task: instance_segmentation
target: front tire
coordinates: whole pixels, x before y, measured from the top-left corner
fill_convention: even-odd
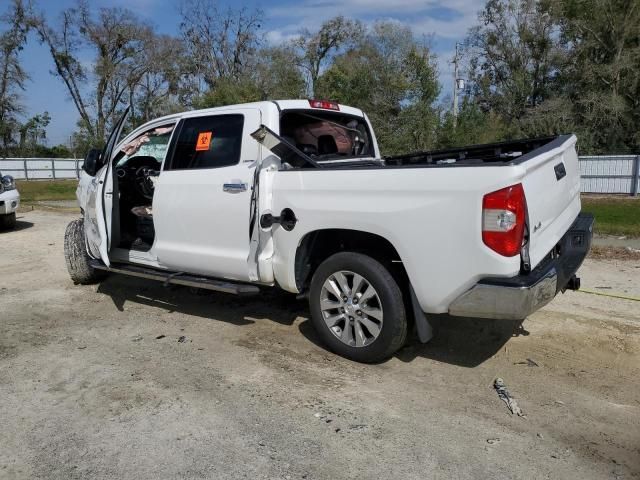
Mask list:
[[[86,248],[84,225],[84,221],[82,218],[70,222],[66,228],[64,240],[64,252],[67,269],[71,278],[75,284],[91,284],[99,282],[106,277],[107,272],[94,269],[91,265],[91,258],[88,254]]]
[[[16,214],[17,213],[13,212],[9,214],[0,215],[0,230],[7,230],[14,229],[16,225]]]
[[[331,350],[340,355],[359,362],[370,363],[381,361],[391,356],[404,345],[407,334],[407,319],[401,290],[391,273],[378,261],[366,255],[353,252],[342,252],[333,255],[324,261],[315,272],[311,282],[309,299],[312,321],[315,329],[323,341]]]

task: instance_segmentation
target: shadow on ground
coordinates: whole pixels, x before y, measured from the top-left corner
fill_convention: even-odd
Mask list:
[[[17,217],[17,219],[15,227],[11,229],[0,229],[0,234],[4,233],[7,234],[9,233],[27,229],[32,227],[35,225],[31,222],[26,221],[19,219],[22,217]]]
[[[426,344],[421,344],[415,339],[395,355],[402,361],[409,362],[418,357],[422,357],[441,362],[471,368],[479,365],[493,356],[514,336],[526,336],[530,333],[523,328],[522,321],[498,320],[457,317],[444,314],[428,316],[434,328],[434,338]]]
[[[522,326],[522,321],[516,321],[481,319],[454,317],[447,315],[435,315],[429,317],[434,329],[434,338],[426,344],[421,344],[414,332],[410,333],[405,347],[394,356],[404,362],[412,362],[417,356],[445,363],[471,368],[478,366],[496,354],[512,337],[530,334]],[[304,321],[299,326],[299,330],[307,339],[315,344],[324,348],[310,321]]]
[[[258,295],[241,297],[212,291],[192,289],[174,285],[165,287],[160,283],[124,276],[112,275],[100,284],[97,291],[110,297],[118,311],[124,311],[127,302],[145,305],[162,309],[170,313],[176,312],[240,326],[252,324],[257,320],[266,320],[291,326],[297,317],[309,317],[307,302],[296,300],[295,296],[275,289],[265,289]],[[410,334],[406,346],[395,355],[403,362],[410,362],[419,357],[470,368],[477,366],[493,356],[514,336],[529,334],[523,329],[521,321],[477,319],[439,315],[434,315],[430,317],[436,335],[428,344],[421,344],[414,334]],[[311,342],[325,349],[310,321],[300,322],[299,331]]]
[[[307,315],[306,304],[297,300],[294,295],[273,289],[266,289],[257,295],[247,296],[239,296],[200,289],[194,289],[173,285],[165,287],[160,283],[126,276],[111,275],[99,285],[97,291],[110,297],[118,310],[123,311],[127,302],[135,303],[160,308],[170,313],[176,312],[240,326],[250,324],[263,319],[286,325],[292,325],[296,317]]]

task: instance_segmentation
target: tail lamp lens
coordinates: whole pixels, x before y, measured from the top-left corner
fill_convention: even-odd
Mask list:
[[[504,256],[511,257],[519,254],[522,246],[526,216],[526,200],[522,184],[516,184],[488,194],[483,197],[482,239],[485,244],[494,251]]]

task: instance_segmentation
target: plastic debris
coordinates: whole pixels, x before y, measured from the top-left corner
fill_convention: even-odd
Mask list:
[[[166,337],[166,335],[162,334],[160,336],[159,334],[156,338],[157,340],[162,339]]]
[[[520,416],[525,417],[522,411],[518,405],[515,399],[510,393],[507,389],[503,379],[498,377],[494,382],[494,387],[499,397],[507,406],[511,413]]]
[[[186,340],[186,336],[183,335],[178,338],[178,343],[184,343]]]
[[[486,440],[487,443],[491,445],[495,444],[500,442],[502,440],[499,438],[490,438]]]

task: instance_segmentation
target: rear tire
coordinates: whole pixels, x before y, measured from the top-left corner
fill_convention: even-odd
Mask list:
[[[75,284],[91,284],[99,282],[107,276],[107,272],[95,269],[90,265],[91,257],[87,254],[83,219],[78,219],[69,223],[65,231],[64,244],[64,252],[67,269],[71,278]]]
[[[0,230],[7,230],[14,229],[16,225],[16,214],[14,211],[13,213],[2,215],[0,215]]]
[[[340,355],[359,362],[372,363],[381,361],[391,356],[404,345],[407,335],[407,318],[401,290],[393,276],[380,262],[366,255],[353,252],[342,252],[333,255],[324,261],[314,273],[310,286],[309,299],[312,321],[315,329],[323,341],[331,350]]]

